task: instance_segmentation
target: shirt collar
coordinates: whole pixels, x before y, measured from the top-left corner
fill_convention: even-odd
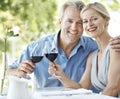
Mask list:
[[[55,35],[52,42],[52,49],[50,50],[56,50],[54,49],[58,48],[58,36],[60,35],[60,31],[56,34]]]
[[[86,45],[84,40],[84,36],[81,36],[79,40],[78,47],[82,46],[85,50],[86,46],[84,45]]]

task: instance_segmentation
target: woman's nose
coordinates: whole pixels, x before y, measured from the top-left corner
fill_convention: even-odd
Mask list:
[[[92,20],[89,20],[88,23],[89,26],[92,26],[93,24]]]

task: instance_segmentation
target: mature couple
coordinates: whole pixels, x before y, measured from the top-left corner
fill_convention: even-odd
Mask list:
[[[25,76],[28,73],[34,73],[36,88],[50,87],[63,86],[73,88],[85,88],[90,89],[92,85],[93,86],[99,91],[103,94],[113,96],[119,96],[120,88],[119,81],[120,83],[120,61],[119,63],[120,55],[120,38],[119,36],[114,38],[110,36],[107,30],[109,23],[110,17],[108,12],[105,7],[101,4],[96,2],[97,3],[92,3],[85,6],[84,3],[78,0],[78,1],[73,0],[73,1],[68,0],[68,1],[63,4],[61,8],[60,19],[60,30],[57,34],[51,35],[41,39],[35,41],[29,44],[26,49],[22,53],[20,58],[11,65],[8,67],[7,71],[8,75],[13,75],[19,77]],[[52,42],[55,42],[58,49],[58,54],[57,59],[53,62],[49,62],[46,57],[43,57],[42,61],[38,63],[34,64],[30,59],[30,53],[32,49],[36,44],[37,43],[39,47],[38,54],[42,53],[42,50],[46,41],[48,41],[51,48],[52,50],[54,47]],[[49,80],[48,77],[54,73],[58,76],[60,76],[60,78],[52,80]],[[83,29],[89,36],[93,37],[91,38],[89,37],[82,36],[83,34]],[[96,40],[95,42],[92,38],[95,38]]]

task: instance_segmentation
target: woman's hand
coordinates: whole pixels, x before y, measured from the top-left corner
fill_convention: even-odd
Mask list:
[[[60,68],[60,64],[59,66],[56,62],[50,62],[50,64],[48,70],[49,74],[53,76],[56,75],[54,76],[62,77],[63,72],[64,73],[61,67]]]

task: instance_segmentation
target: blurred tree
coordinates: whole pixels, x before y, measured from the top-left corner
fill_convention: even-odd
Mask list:
[[[116,11],[120,9],[120,1],[118,0],[101,0],[101,1],[104,5],[105,3],[107,7],[108,6],[112,11]]]
[[[40,37],[41,33],[42,32],[46,33],[46,32],[50,31],[48,32],[54,32],[52,31],[56,30],[55,19],[54,20],[57,8],[57,6],[55,0],[0,0],[0,7],[1,11],[8,12],[9,12],[12,17],[19,19],[22,23],[18,24],[21,25],[23,25],[24,31],[23,30],[24,34],[23,39],[25,42],[28,42],[37,38]],[[34,36],[32,35],[33,33],[34,35]]]
[[[87,3],[92,2],[96,2],[94,1],[101,2],[102,3],[110,9],[110,10],[115,11],[120,10],[120,0],[83,0],[83,2]]]
[[[18,26],[20,29],[21,35],[20,33],[21,42],[26,43],[27,43],[40,37],[41,35],[41,33],[47,33],[48,31],[51,32],[55,31],[57,27],[55,20],[56,13],[57,7],[55,0],[0,0],[0,52],[4,50],[3,49],[2,47],[4,43],[3,42],[3,36],[5,33],[1,30],[3,30],[1,26],[3,26],[1,25],[7,21],[11,21],[13,26]],[[9,48],[8,46],[7,50]],[[1,52],[0,54],[1,56]]]

